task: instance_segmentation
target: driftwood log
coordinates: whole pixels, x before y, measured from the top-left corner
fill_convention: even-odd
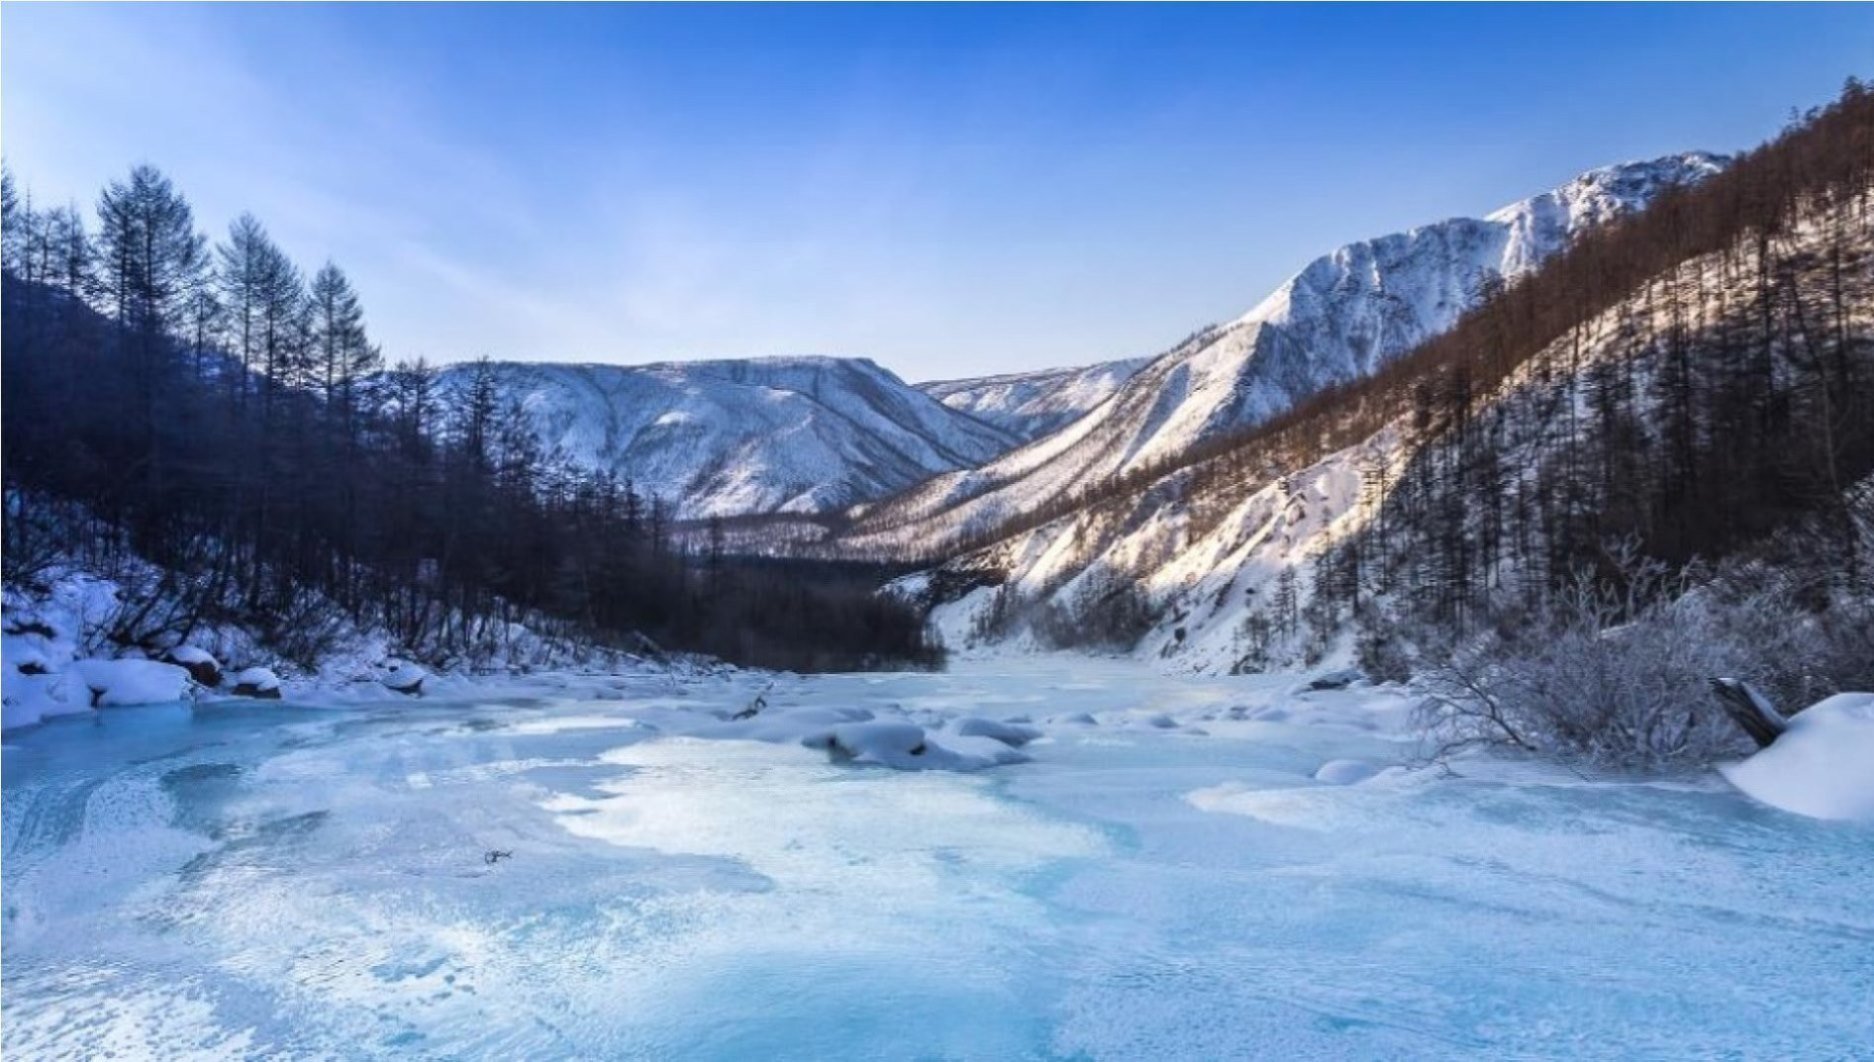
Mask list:
[[[1725,713],[1761,747],[1767,747],[1787,729],[1788,721],[1764,696],[1743,680],[1732,678],[1713,678],[1710,683]]]

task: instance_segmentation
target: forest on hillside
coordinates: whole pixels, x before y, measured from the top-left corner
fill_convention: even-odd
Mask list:
[[[490,373],[472,371],[466,388],[444,394],[430,364],[388,360],[369,334],[360,295],[335,263],[306,272],[247,214],[215,242],[198,230],[190,203],[161,171],[143,164],[100,191],[92,217],[75,206],[41,207],[6,174],[4,210],[4,417],[5,565],[9,585],[28,585],[49,565],[74,562],[104,570],[141,557],[165,572],[144,607],[125,607],[109,636],[121,646],[172,644],[203,624],[241,622],[287,658],[311,666],[345,623],[384,631],[410,655],[441,663],[497,659],[517,626],[601,645],[703,652],[744,664],[810,670],[938,663],[913,610],[875,592],[883,573],[865,565],[749,563],[729,554],[721,534],[677,534],[663,499],[643,496],[625,479],[582,471],[539,446],[518,406],[500,400]]]

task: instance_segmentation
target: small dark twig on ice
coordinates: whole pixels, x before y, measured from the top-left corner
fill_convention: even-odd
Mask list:
[[[767,706],[766,693],[773,688],[771,683],[760,691],[754,699],[747,707],[730,717],[732,721],[739,721],[749,719],[754,717]]]

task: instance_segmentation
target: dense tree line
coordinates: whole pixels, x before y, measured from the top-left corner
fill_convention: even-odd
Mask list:
[[[663,503],[610,476],[581,471],[541,449],[521,410],[501,398],[491,371],[472,371],[447,388],[423,361],[387,363],[368,333],[361,299],[341,268],[329,262],[307,275],[248,214],[211,245],[183,195],[154,167],[139,166],[101,191],[92,219],[74,207],[40,208],[4,178],[4,452],[8,578],[30,577],[36,559],[83,546],[126,550],[182,573],[175,586],[226,618],[248,622],[290,644],[313,610],[336,610],[361,625],[382,627],[417,655],[457,657],[494,642],[516,622],[548,623],[598,642],[703,651],[748,664],[823,669],[935,661],[911,609],[874,593],[880,573],[869,569],[759,565],[676,536]]]

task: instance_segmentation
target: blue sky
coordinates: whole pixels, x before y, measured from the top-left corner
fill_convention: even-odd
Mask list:
[[[0,152],[39,202],[92,201],[100,184],[144,160],[168,170],[217,236],[240,210],[253,210],[303,265],[336,259],[362,288],[372,325],[391,356],[619,361],[793,353],[869,355],[914,381],[1155,353],[1201,324],[1239,315],[1309,259],[1341,243],[1452,215],[1481,213],[1602,164],[1694,148],[1734,150],[1773,134],[1792,108],[1824,101],[1849,73],[1874,74],[1874,8],[1769,6],[1380,7],[339,5],[5,5],[0,10]]]

